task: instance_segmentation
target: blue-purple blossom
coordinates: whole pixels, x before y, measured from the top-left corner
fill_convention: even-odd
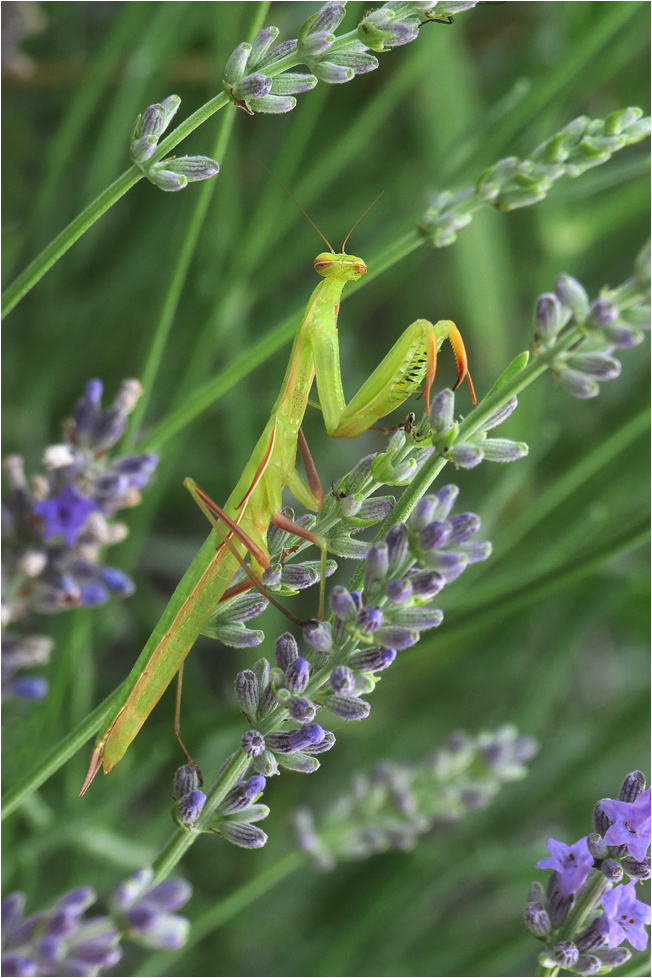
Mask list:
[[[587,838],[583,837],[571,847],[552,838],[548,839],[547,846],[550,856],[537,862],[535,868],[556,870],[558,888],[562,896],[569,896],[579,889],[591,870],[593,863],[593,858],[587,847]]]
[[[650,906],[636,899],[636,884],[633,880],[630,884],[618,886],[602,895],[602,903],[604,912],[597,922],[597,930],[607,938],[609,948],[615,948],[626,940],[637,950],[645,950],[648,942],[648,935],[644,928],[651,923],[651,910]]]
[[[98,510],[97,502],[84,496],[73,486],[66,486],[59,495],[33,505],[32,510],[38,519],[42,534],[45,541],[49,541],[59,535],[63,537],[68,546],[74,546],[90,514]]]
[[[603,838],[608,845],[626,845],[629,852],[635,859],[640,861],[645,858],[651,839],[651,820],[650,807],[651,789],[649,788],[637,797],[633,803],[628,803],[604,798],[600,803],[603,811],[612,822]]]
[[[125,936],[150,949],[177,949],[185,944],[190,926],[189,920],[174,913],[188,901],[192,893],[190,885],[182,879],[169,879],[152,888],[153,873],[151,869],[144,869],[135,874],[116,889],[110,902],[110,914]]]

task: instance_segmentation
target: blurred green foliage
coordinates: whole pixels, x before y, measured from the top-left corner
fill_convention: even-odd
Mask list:
[[[648,474],[644,414],[648,390],[647,347],[623,352],[623,374],[589,402],[572,401],[547,374],[523,394],[518,410],[500,433],[529,442],[530,456],[512,466],[443,473],[461,487],[461,506],[479,512],[496,556],[443,593],[444,625],[384,674],[367,723],[335,726],[338,742],[314,779],[286,773],[267,787],[269,843],[263,852],[242,852],[208,836],[195,843],[181,868],[195,888],[191,919],[272,863],[292,845],[286,819],[298,802],[318,808],[341,790],[352,773],[381,759],[417,760],[460,727],[473,731],[511,721],[542,742],[527,781],[507,787],[491,808],[424,840],[412,854],[392,854],[345,866],[326,876],[302,869],[183,957],[171,973],[200,975],[520,975],[532,973],[536,945],[521,924],[526,891],[549,834],[570,843],[588,832],[594,800],[615,793],[627,771],[648,768],[647,562],[640,548],[564,578],[566,565],[603,553],[647,512]],[[146,430],[305,302],[316,280],[311,263],[321,244],[314,232],[260,164],[270,167],[336,244],[380,190],[385,194],[355,231],[349,248],[370,263],[419,220],[434,191],[470,185],[485,166],[508,154],[523,155],[578,114],[599,118],[629,104],[648,108],[650,7],[643,2],[482,3],[450,26],[426,25],[415,43],[381,56],[381,68],[344,86],[318,85],[287,117],[237,116],[144,424]],[[181,119],[215,94],[228,53],[246,36],[257,5],[241,3],[48,3],[41,4],[46,28],[23,44],[36,69],[30,77],[7,76],[4,88],[4,253],[6,282],[128,164],[127,143],[136,113],[174,91],[182,97]],[[344,302],[339,319],[345,391],[354,392],[405,326],[418,317],[455,319],[464,335],[477,389],[484,393],[507,362],[531,342],[533,302],[564,270],[581,280],[591,295],[626,278],[649,229],[649,156],[643,143],[573,181],[560,181],[544,202],[519,212],[481,212],[450,249],[420,248]],[[140,376],[199,187],[165,195],[143,180],[68,252],[6,320],[4,344],[4,454],[19,451],[32,472],[90,377],[101,377],[111,397],[124,377]],[[127,515],[132,535],[110,558],[135,575],[139,590],[129,601],[40,621],[37,629],[55,636],[48,700],[11,720],[4,735],[6,784],[18,778],[125,676],[206,531],[181,482],[189,473],[219,502],[227,497],[266,420],[283,375],[286,345],[165,446],[157,481],[140,507]],[[155,855],[170,835],[171,776],[180,758],[171,734],[173,694],[168,691],[118,769],[78,801],[87,752],[77,756],[6,824],[3,889],[24,889],[33,912],[73,885],[89,883],[102,892]],[[213,775],[244,730],[231,690],[235,674],[266,651],[228,651],[202,639],[186,664],[183,730],[205,772]],[[309,413],[304,427],[325,487],[383,439],[372,432],[348,444],[327,439],[317,412]],[[289,39],[316,6],[308,3],[278,3],[267,17]],[[210,154],[224,111],[190,136],[181,152]],[[286,628],[275,612],[261,621],[270,639]],[[440,357],[441,386],[455,376],[451,356]],[[352,2],[343,29],[351,29],[365,5]],[[116,970],[132,974],[140,959],[131,951]],[[314,612],[315,595],[309,592],[298,614]],[[562,491],[569,472],[578,475],[568,493]]]

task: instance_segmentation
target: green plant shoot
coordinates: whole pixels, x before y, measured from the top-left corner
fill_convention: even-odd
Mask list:
[[[448,338],[456,356],[458,375],[456,387],[466,378],[476,404],[462,338],[454,322],[445,319],[434,324],[421,318],[410,325],[347,406],[344,396],[340,370],[337,320],[342,291],[347,281],[355,281],[368,272],[364,260],[344,253],[335,253],[329,244],[330,252],[319,253],[313,266],[322,278],[310,297],[301,326],[296,334],[281,390],[266,426],[236,486],[223,509],[217,506],[188,478],[185,483],[215,527],[174,592],[163,615],[129,675],[108,727],[98,736],[80,795],[84,794],[102,765],[105,775],[117,764],[182,664],[218,603],[252,586],[252,581],[270,562],[266,539],[269,522],[322,546],[322,564],[326,558],[321,540],[282,515],[282,489],[287,486],[297,501],[310,510],[319,511],[323,504],[323,493],[301,429],[311,387],[315,378],[326,429],[331,437],[354,438],[395,409],[420,388],[424,378],[427,410],[436,369],[437,352]],[[247,553],[251,556],[250,579],[229,588]],[[301,476],[296,467],[297,448],[302,456],[306,479]]]

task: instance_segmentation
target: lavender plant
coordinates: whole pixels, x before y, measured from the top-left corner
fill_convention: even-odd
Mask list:
[[[12,454],[4,462],[9,490],[6,503],[2,507],[2,529],[6,556],[3,570],[2,699],[41,700],[47,693],[47,683],[41,677],[19,674],[21,670],[48,663],[53,644],[48,637],[3,630],[33,613],[52,614],[78,607],[94,607],[105,603],[111,595],[124,598],[134,593],[133,581],[120,569],[101,564],[104,548],[124,540],[128,533],[126,524],[111,519],[119,509],[136,506],[159,461],[155,454],[111,455],[124,430],[142,390],[138,380],[124,381],[110,408],[102,410],[102,382],[96,379],[89,382],[72,418],[63,423],[64,442],[47,447],[42,456],[47,475],[35,474],[28,482],[22,457]]]
[[[89,886],[77,888],[61,897],[50,909],[24,917],[26,898],[21,892],[10,893],[2,902],[2,975],[20,977],[55,975],[93,977],[118,964],[122,957],[121,940],[129,940],[149,949],[174,950],[184,945],[189,929],[189,920],[174,913],[190,900],[191,887],[183,879],[172,879],[152,887],[152,871],[144,869],[120,884],[108,900],[108,914],[85,918],[85,911],[98,900],[95,891]]]
[[[349,790],[334,800],[323,813],[315,813],[303,806],[291,815],[291,826],[297,846],[265,871],[264,878],[254,877],[223,901],[219,901],[193,922],[185,945],[176,952],[153,954],[137,974],[157,975],[168,969],[201,940],[307,863],[319,871],[332,871],[339,862],[365,859],[389,850],[407,851],[414,848],[422,837],[447,824],[457,822],[490,805],[503,786],[527,777],[526,763],[537,754],[539,746],[534,738],[518,734],[515,727],[507,725],[493,731],[486,731],[474,736],[462,731],[453,734],[444,746],[415,764],[382,761],[370,772],[359,772],[353,776]],[[206,796],[196,790],[196,771],[185,764],[175,774],[175,793],[187,791],[187,808],[202,807]],[[251,814],[268,814],[267,806],[250,804],[239,809],[252,830]],[[227,807],[234,807],[234,800],[246,801],[247,787],[231,792]],[[231,819],[231,830],[240,831],[241,822]]]
[[[379,61],[367,51],[383,52],[417,39],[420,24],[472,8],[478,1],[457,3],[431,0],[390,0],[375,11],[365,14],[356,28],[338,37],[334,33],[346,14],[346,2],[325,4],[301,26],[297,39],[275,44],[279,30],[272,26],[257,33],[250,44],[239,44],[225,66],[223,90],[190,116],[159,144],[159,140],[181,103],[176,94],[148,107],[136,120],[131,139],[132,166],[83,211],[14,281],[3,293],[2,315],[6,315],[88,228],[124,194],[144,176],[161,189],[168,191],[180,191],[190,182],[206,180],[219,172],[219,162],[204,156],[164,159],[179,143],[217,111],[232,103],[249,113],[286,113],[296,106],[294,95],[309,91],[320,80],[328,84],[341,84],[378,67]],[[310,74],[294,73],[291,69],[302,64],[309,68]]]
[[[634,771],[623,781],[618,800],[604,799],[597,802],[593,816],[594,832],[570,846],[553,838],[548,839],[549,857],[538,861],[537,869],[551,869],[546,888],[538,881],[531,885],[525,916],[526,926],[545,948],[539,955],[540,975],[555,976],[562,970],[581,975],[605,974],[625,963],[631,956],[631,951],[622,945],[627,942],[636,950],[646,950],[649,936],[644,928],[650,924],[650,906],[637,899],[637,883],[650,878],[650,789],[645,790],[645,776],[639,771]]]

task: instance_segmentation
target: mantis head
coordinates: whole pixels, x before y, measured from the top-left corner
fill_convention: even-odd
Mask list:
[[[367,272],[366,263],[360,258],[343,253],[340,254],[325,252],[318,255],[314,262],[314,267],[317,272],[324,277],[342,281],[357,280]]]

